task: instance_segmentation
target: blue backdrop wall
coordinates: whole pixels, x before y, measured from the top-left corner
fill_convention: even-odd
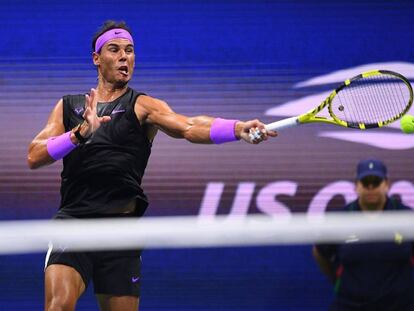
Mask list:
[[[43,127],[54,104],[65,94],[85,92],[96,85],[96,74],[91,62],[91,38],[105,19],[125,20],[133,30],[136,52],[136,71],[130,86],[167,101],[178,112],[189,115],[203,114],[240,119],[260,118],[266,122],[300,113],[309,105],[314,105],[336,84],[362,70],[381,68],[399,71],[414,80],[413,23],[414,4],[409,1],[351,1],[343,2],[321,1],[157,1],[109,1],[1,1],[0,94],[0,219],[51,218],[59,204],[59,163],[38,171],[29,171],[25,163],[28,143]],[[294,129],[280,135],[278,139],[256,147],[234,144],[223,146],[197,146],[159,134],[156,140],[143,185],[152,202],[148,212],[149,216],[171,215],[226,214],[316,212],[337,208],[355,197],[352,184],[355,164],[362,158],[373,156],[383,159],[389,167],[392,179],[391,194],[414,208],[414,137],[400,133],[397,125],[362,136],[358,133],[334,129],[312,124],[306,129]],[[141,310],[325,310],[332,298],[332,288],[313,263],[310,245],[300,246],[144,251]],[[43,304],[43,254],[0,256],[0,310],[40,310]],[[78,305],[78,310],[97,310],[91,287]],[[246,165],[253,158],[265,160]]]

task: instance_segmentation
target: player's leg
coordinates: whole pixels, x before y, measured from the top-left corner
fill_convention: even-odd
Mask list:
[[[137,311],[139,308],[139,298],[135,296],[116,296],[110,295],[98,294],[96,295],[101,311]]]
[[[60,264],[52,264],[47,267],[45,271],[45,311],[62,310],[68,311],[71,310],[75,310],[76,303],[81,295],[84,291],[86,286],[80,274],[72,267]]]
[[[60,310],[75,310],[76,303],[86,288],[93,270],[92,262],[89,253],[85,252],[71,252],[65,247],[55,247],[51,244],[45,260],[45,311]]]

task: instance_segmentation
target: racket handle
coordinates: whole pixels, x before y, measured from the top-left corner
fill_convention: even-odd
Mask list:
[[[270,124],[265,125],[266,130],[270,130],[277,131],[296,126],[300,124],[298,118],[296,117],[292,117],[290,118],[282,119],[282,120],[270,123]]]

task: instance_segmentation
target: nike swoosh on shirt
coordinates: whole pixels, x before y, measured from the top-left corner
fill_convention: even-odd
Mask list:
[[[135,283],[141,278],[137,277],[132,277],[131,280],[134,284]]]
[[[124,109],[120,109],[122,110],[113,110],[111,114],[121,113],[127,111]]]

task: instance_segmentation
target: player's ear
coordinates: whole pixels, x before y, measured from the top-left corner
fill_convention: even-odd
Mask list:
[[[99,66],[100,64],[100,55],[98,53],[94,52],[92,54],[92,59],[95,66]]]

